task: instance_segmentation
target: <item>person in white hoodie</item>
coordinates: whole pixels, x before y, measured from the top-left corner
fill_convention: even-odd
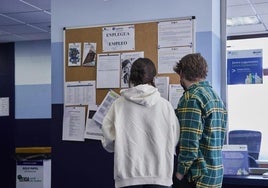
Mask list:
[[[154,83],[154,78],[156,75],[156,69],[154,64],[149,58],[138,58],[132,65],[129,80],[129,88],[120,90],[121,96],[114,102],[104,118],[102,126],[103,133],[102,146],[109,152],[114,152],[114,179],[116,188],[122,187],[141,188],[164,188],[171,187],[172,183],[173,165],[174,161],[175,149],[179,139],[179,123],[172,105],[165,99],[161,97],[159,92]]]

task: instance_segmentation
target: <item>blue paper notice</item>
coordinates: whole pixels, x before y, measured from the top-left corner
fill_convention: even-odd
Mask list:
[[[263,63],[262,50],[260,49],[257,49],[253,50],[242,50],[228,51],[227,70],[227,77],[228,77],[227,81],[228,85],[241,84],[262,84],[263,82]]]

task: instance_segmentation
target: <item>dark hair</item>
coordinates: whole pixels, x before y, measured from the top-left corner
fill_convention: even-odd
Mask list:
[[[154,63],[148,58],[139,58],[133,62],[130,73],[129,81],[129,85],[133,84],[135,86],[142,84],[150,84],[155,87],[154,80],[155,75],[156,77],[156,69]]]
[[[189,54],[185,56],[178,62],[174,68],[173,68],[175,72],[189,81],[196,81],[200,79],[205,79],[207,75],[208,69],[207,63],[204,57],[199,53],[192,53],[194,54]]]

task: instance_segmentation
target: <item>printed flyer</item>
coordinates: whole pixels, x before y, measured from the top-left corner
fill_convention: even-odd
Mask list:
[[[247,175],[249,174],[248,159],[248,154],[247,145],[224,145],[222,151],[222,155],[224,170],[224,175]]]

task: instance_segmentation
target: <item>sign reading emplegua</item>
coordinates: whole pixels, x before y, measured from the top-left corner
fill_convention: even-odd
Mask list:
[[[134,50],[135,50],[135,29],[134,25],[128,25],[126,26],[106,27],[103,28],[102,38],[103,40],[103,52],[125,51]]]

